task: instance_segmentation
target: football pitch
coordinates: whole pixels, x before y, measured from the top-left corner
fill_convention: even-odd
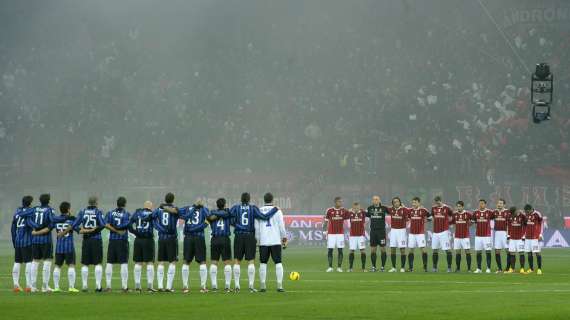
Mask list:
[[[198,294],[198,268],[195,264],[191,266],[191,294],[181,294],[180,263],[177,269],[174,293],[137,294],[133,293],[124,294],[117,290],[112,293],[85,293],[29,294],[12,292],[11,268],[13,260],[11,247],[3,244],[0,248],[0,279],[1,283],[0,298],[1,319],[51,319],[66,318],[89,319],[113,318],[132,319],[179,319],[201,317],[207,319],[263,319],[274,318],[333,319],[369,319],[373,318],[400,319],[570,319],[570,249],[549,249],[543,251],[544,263],[542,276],[513,274],[427,273],[420,271],[412,273],[336,273],[326,273],[326,250],[322,248],[291,247],[284,251],[284,262],[286,277],[284,284],[287,293],[275,292],[274,266],[269,262],[268,293],[250,293],[242,288],[247,288],[247,270],[242,267],[241,284],[242,292],[238,294],[212,293]],[[115,266],[113,284],[115,289],[120,288],[119,269]],[[299,281],[288,280],[288,273],[296,270],[302,275]],[[62,288],[66,288],[67,278],[64,266],[61,279]],[[223,287],[223,274],[218,273],[218,285]],[[345,259],[343,267],[347,268],[348,253],[345,249]],[[441,259],[440,270],[444,270],[445,258]],[[90,288],[95,284],[90,270]],[[354,265],[359,268],[360,260],[358,254]],[[129,286],[133,288],[132,267]],[[76,284],[80,287],[79,272]],[[143,286],[147,282],[143,272]]]

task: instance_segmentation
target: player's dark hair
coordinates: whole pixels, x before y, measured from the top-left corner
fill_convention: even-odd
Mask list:
[[[116,203],[118,208],[124,208],[126,205],[127,201],[125,197],[121,196],[117,199]]]
[[[439,196],[435,196],[434,199],[434,201],[437,202],[442,201],[442,197],[438,195]]]
[[[487,204],[487,201],[484,199],[479,199],[479,202],[483,202],[483,203]]]
[[[465,206],[463,201],[460,200],[456,202],[456,205],[459,205],[463,207]]]
[[[173,193],[170,192],[166,194],[164,200],[165,198],[165,203],[170,204],[172,204],[174,201],[175,197]]]
[[[416,196],[417,197],[413,197],[412,200],[413,201],[421,202],[420,198]]]
[[[225,208],[226,204],[226,199],[222,198],[218,198],[220,199],[217,199],[216,204],[218,209],[220,209],[220,210]]]
[[[397,197],[393,197],[392,200],[392,205],[394,205],[394,201],[397,200],[400,202],[400,206],[402,203],[400,198],[396,196]]]
[[[47,206],[49,204],[50,200],[50,194],[41,194],[39,198],[40,204],[43,206]]]
[[[506,204],[506,202],[503,198],[500,198],[497,200],[504,203],[502,204]]]
[[[29,195],[22,197],[22,206],[24,207],[28,207],[32,204],[33,200],[33,197]]]
[[[516,213],[517,209],[515,206],[511,206],[509,209],[509,212],[513,215]]]
[[[524,207],[525,212],[526,211],[530,211],[533,210],[533,209],[532,205],[528,204],[527,203]]]
[[[337,195],[334,199],[334,203],[335,202],[342,200],[342,197],[338,196]]]
[[[264,196],[264,202],[268,204],[273,202],[274,197],[273,196],[270,192],[267,192]]]
[[[88,205],[91,206],[97,206],[98,199],[97,196],[90,196],[88,200]]]
[[[241,203],[244,204],[249,204],[250,200],[250,198],[251,198],[249,193],[245,192],[241,194]]]
[[[70,203],[65,201],[63,202],[61,202],[59,208],[61,213],[64,214],[68,214],[70,209]]]

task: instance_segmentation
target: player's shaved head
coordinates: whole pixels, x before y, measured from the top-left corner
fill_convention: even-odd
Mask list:
[[[379,195],[373,195],[372,197],[372,201],[373,205],[377,206],[381,203],[381,199]]]
[[[147,201],[144,202],[143,207],[143,208],[151,210],[153,209],[153,204],[152,202],[147,200]]]

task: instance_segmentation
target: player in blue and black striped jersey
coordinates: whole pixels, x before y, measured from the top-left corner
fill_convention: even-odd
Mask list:
[[[184,222],[184,243],[183,251],[184,263],[182,267],[183,293],[189,293],[188,281],[190,269],[190,263],[194,260],[199,264],[200,284],[200,292],[207,293],[206,285],[207,277],[206,254],[206,247],[204,233],[204,229],[208,226],[206,219],[209,214],[209,210],[204,206],[202,201],[197,201],[197,203],[191,206],[187,206],[179,209],[179,216]]]
[[[221,257],[224,265],[225,292],[229,294],[230,290],[232,270],[231,263],[231,243],[230,236],[231,232],[230,228],[231,222],[229,209],[226,208],[226,201],[223,197],[216,201],[217,210],[211,210],[208,219],[210,221],[211,235],[211,256],[210,275],[212,290],[217,291],[217,275],[218,263]]]
[[[40,206],[36,206],[33,210],[33,212],[27,219],[28,225],[33,229],[32,234],[32,253],[33,259],[31,271],[32,292],[36,291],[36,287],[38,268],[40,262],[43,262],[42,279],[42,292],[51,292],[52,290],[49,286],[49,282],[51,275],[51,260],[53,256],[53,252],[51,230],[49,227],[52,221],[54,214],[54,210],[49,205],[51,196],[48,194],[42,194],[39,199],[40,201]]]
[[[243,193],[241,196],[241,203],[233,206],[230,210],[231,220],[234,227],[234,253],[235,263],[233,268],[235,291],[240,292],[240,275],[241,271],[240,264],[244,257],[248,262],[248,282],[250,292],[257,292],[254,288],[255,268],[254,262],[256,250],[255,227],[255,219],[268,220],[279,210],[275,207],[266,214],[262,214],[257,206],[250,204],[250,193]]]
[[[157,291],[153,288],[154,276],[154,261],[155,253],[154,230],[152,221],[149,220],[152,215],[153,204],[149,201],[145,201],[143,208],[137,209],[131,217],[129,225],[129,231],[136,236],[133,253],[134,269],[135,291],[142,292],[141,283],[142,267],[146,264],[147,274],[147,291],[152,292]]]
[[[159,291],[165,291],[163,286],[164,276],[164,264],[169,262],[167,277],[166,292],[173,292],[172,286],[175,275],[176,265],[178,258],[177,222],[179,217],[178,212],[178,208],[173,205],[174,199],[175,198],[173,193],[168,193],[165,197],[165,203],[161,204],[153,213],[151,216],[154,228],[158,231],[159,240],[158,241],[158,256],[157,279]]]
[[[90,196],[88,202],[88,206],[80,211],[75,222],[64,232],[71,232],[72,229],[79,229],[78,232],[83,235],[81,262],[82,291],[87,292],[88,288],[88,277],[89,265],[95,265],[94,269],[96,286],[96,292],[102,292],[101,283],[103,270],[101,265],[102,261],[103,252],[101,232],[105,227],[106,223],[104,219],[102,211],[97,207],[98,199],[96,196]]]
[[[33,197],[28,195],[22,198],[22,207],[17,208],[13,216],[11,228],[12,243],[15,251],[15,258],[12,272],[14,287],[14,292],[20,292],[21,290],[19,283],[21,264],[24,263],[25,265],[26,292],[30,292],[32,283],[31,280],[32,254],[32,229],[26,222],[27,219],[33,212],[32,208],[30,207],[33,201]]]
[[[73,232],[65,232],[73,223],[75,221],[75,217],[70,214],[70,202],[62,202],[59,207],[61,215],[55,216],[50,227],[58,233],[55,252],[55,265],[53,273],[54,292],[60,292],[59,281],[60,279],[61,269],[64,263],[66,263],[68,267],[68,291],[72,293],[79,292],[75,287],[76,274],[75,265],[76,257],[74,245]]]
[[[113,269],[113,264],[120,264],[121,285],[123,292],[128,292],[128,261],[129,253],[128,230],[127,230],[130,220],[130,214],[125,208],[127,203],[126,198],[121,196],[117,200],[117,208],[108,212],[105,218],[106,228],[110,230],[107,254],[107,260],[105,273],[106,283],[106,291],[110,292],[111,288]]]

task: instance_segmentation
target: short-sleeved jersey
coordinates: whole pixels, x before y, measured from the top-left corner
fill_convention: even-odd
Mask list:
[[[365,228],[366,212],[362,209],[355,211],[352,209],[349,210],[350,214],[350,219],[349,217],[350,225],[350,236],[364,236],[365,234]]]
[[[48,206],[38,206],[33,209],[33,213],[28,217],[27,222],[35,231],[40,230],[50,226],[54,215],[54,209]],[[32,244],[41,244],[52,243],[52,236],[50,231],[48,233],[40,235],[32,235]]]
[[[372,205],[367,208],[366,217],[370,218],[370,231],[379,231],[381,232],[386,230],[386,223],[385,218],[388,213],[388,208],[382,205],[376,206]]]
[[[514,216],[510,215],[508,219],[508,234],[510,239],[514,240],[518,240],[522,239],[525,235],[525,231],[526,217],[524,213],[521,213]]]
[[[507,209],[503,209],[501,210],[497,209],[493,211],[494,217],[494,230],[497,231],[506,231],[508,222],[507,223],[508,218],[511,214],[509,210]]]
[[[130,213],[123,208],[117,208],[108,212],[106,215],[105,220],[107,224],[109,224],[116,229],[121,230],[127,230],[130,220]],[[121,234],[117,233],[113,231],[110,231],[109,236],[109,240],[128,240],[128,232]]]
[[[231,232],[230,227],[230,221],[231,217],[228,209],[221,210],[214,210],[210,211],[210,217],[214,216],[218,218],[210,223],[211,233],[212,237],[223,237],[230,236]]]
[[[433,233],[440,233],[449,230],[449,224],[452,218],[452,211],[449,206],[444,204],[441,207],[437,206],[433,206],[431,209],[431,215],[433,218]]]
[[[98,207],[90,206],[80,211],[72,226],[73,229],[79,229],[81,226],[85,229],[95,229],[96,231],[89,233],[84,234],[83,237],[85,239],[101,239],[101,232],[106,224],[104,218],[102,211],[97,208]]]
[[[451,223],[455,225],[455,229],[454,236],[456,238],[469,238],[470,236],[469,228],[470,228],[472,218],[472,214],[465,210],[461,212],[455,211],[453,214],[453,218]]]
[[[328,221],[328,225],[327,230],[328,234],[344,234],[344,220],[348,220],[350,216],[349,211],[342,207],[340,208],[333,208],[335,207],[327,209],[324,219]]]
[[[402,206],[398,208],[390,207],[389,209],[389,213],[391,217],[391,229],[405,229],[406,227],[406,221],[407,216],[408,208]]]
[[[526,239],[539,239],[539,238],[542,234],[542,224],[543,218],[540,212],[539,212],[535,210],[531,213],[526,215],[526,222],[525,235]]]
[[[410,223],[410,234],[425,234],[425,226],[426,220],[429,215],[429,213],[426,208],[422,207],[414,208],[413,207],[408,209],[407,218]]]
[[[145,238],[150,239],[154,238],[154,231],[152,219],[152,210],[148,209],[141,208],[136,210],[133,214],[130,219],[128,230],[138,238]]]
[[[161,204],[161,206],[154,210],[152,214],[153,226],[158,231],[159,239],[160,240],[170,239],[178,237],[177,232],[177,225],[179,217],[178,213],[171,213],[163,209],[167,207],[169,208],[178,209],[171,204]]]
[[[476,237],[491,237],[491,221],[494,217],[494,212],[487,208],[482,210],[475,210],[472,215],[472,219],[476,222]]]
[[[31,236],[32,229],[26,221],[30,215],[34,212],[33,208],[27,207],[18,207],[13,216],[11,229],[12,241],[14,248],[26,247],[31,246],[32,242],[32,234]]]
[[[69,253],[74,252],[73,230],[65,234],[66,235],[62,237],[58,237],[56,241],[56,248],[55,253],[58,254]],[[54,216],[51,227],[56,230],[57,233],[62,232],[68,229],[68,227],[72,225],[75,220],[75,217],[68,215],[62,215]]]
[[[179,214],[180,218],[184,221],[184,236],[199,236],[204,237],[204,230],[207,226],[206,219],[209,215],[209,211],[206,207],[198,206],[187,206],[180,209]]]

